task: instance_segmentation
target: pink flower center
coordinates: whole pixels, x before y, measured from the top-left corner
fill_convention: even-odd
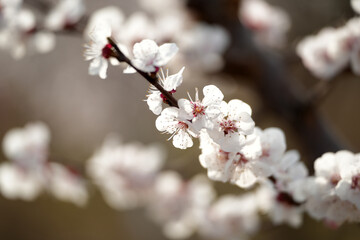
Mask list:
[[[104,48],[102,50],[102,55],[105,59],[109,59],[113,54],[112,45],[110,44],[106,44]]]
[[[236,129],[234,121],[230,120],[224,120],[224,121],[220,123],[220,126],[225,135],[230,134],[228,133],[233,133],[237,131],[237,127]]]
[[[319,49],[319,55],[322,61],[326,62],[327,63],[332,63],[333,61],[333,59],[325,49],[321,49],[320,51]]]
[[[229,152],[226,152],[222,150],[219,150],[218,155],[217,154],[218,159],[222,162],[225,162],[229,160]]]
[[[352,177],[351,188],[352,189],[356,189],[360,190],[360,174],[357,175]]]
[[[178,124],[178,129],[182,129],[180,130],[184,129],[188,129],[188,124],[184,123],[186,122],[179,121]]]
[[[262,152],[261,158],[262,157],[269,157],[270,155],[270,150],[267,148],[263,147]]]
[[[336,186],[341,179],[341,176],[338,174],[333,174],[330,179],[330,183],[334,186]]]
[[[284,204],[285,206],[292,207],[299,206],[300,204],[294,200],[292,196],[288,193],[284,192],[279,192],[277,196],[276,195],[276,200],[280,203]]]
[[[244,154],[238,153],[236,154],[239,155],[239,160],[235,163],[239,165],[244,165],[250,161],[243,155]]]
[[[268,29],[268,25],[267,27],[266,23],[259,21],[252,21],[249,19],[243,18],[243,21],[246,26],[247,27],[252,30],[255,31],[259,32],[264,31],[266,31]]]
[[[193,110],[192,112],[194,117],[197,117],[199,115],[205,115],[205,107],[203,106],[199,103],[192,103],[193,107],[192,105]]]

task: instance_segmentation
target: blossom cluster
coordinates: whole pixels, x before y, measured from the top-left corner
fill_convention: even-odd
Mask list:
[[[176,148],[185,149],[193,146],[193,138],[199,138],[201,153],[199,159],[202,166],[207,169],[209,178],[216,181],[229,182],[243,188],[249,188],[258,183],[261,187],[254,193],[258,203],[254,209],[267,213],[275,224],[287,223],[295,228],[302,224],[302,214],[305,210],[316,219],[322,219],[339,225],[345,221],[358,221],[359,205],[356,199],[358,179],[358,157],[353,157],[348,162],[340,151],[339,161],[344,161],[344,174],[339,178],[340,174],[335,175],[339,181],[344,178],[339,188],[343,191],[336,196],[329,187],[319,186],[318,173],[318,166],[322,158],[315,161],[315,177],[308,176],[308,170],[304,163],[300,161],[300,154],[295,150],[287,151],[285,136],[282,130],[278,128],[268,128],[263,130],[256,126],[251,116],[252,110],[250,106],[241,100],[235,99],[225,102],[223,93],[214,84],[203,87],[203,98],[201,99],[196,88],[195,98],[179,99],[176,106],[163,108],[162,104],[167,102],[166,96],[154,89],[149,93],[147,101],[149,108],[157,117],[155,125],[159,131],[171,134],[172,143]],[[165,74],[152,69],[147,74],[157,74],[159,78],[158,82],[172,95],[183,81],[182,75],[184,67],[179,72],[173,75]],[[144,50],[149,49],[144,40],[137,46],[143,55],[140,62],[146,62],[146,55],[153,56]],[[342,210],[343,218],[328,214],[326,208],[340,209],[339,205],[351,211]],[[142,67],[141,72],[148,70]],[[318,209],[318,213],[313,208]]]
[[[49,12],[45,14],[43,22],[39,22],[36,13],[22,0],[0,0],[0,49],[8,51],[15,59],[19,59],[23,57],[27,54],[40,53],[46,53],[51,51],[55,46],[55,37],[54,32],[69,28],[70,28],[76,24],[84,14],[84,5],[82,0],[60,0],[51,8]]]
[[[74,170],[59,163],[49,161],[49,151],[50,131],[44,123],[38,122],[28,124],[23,128],[16,128],[11,130],[4,136],[3,145],[3,150],[5,155],[10,161],[0,164],[0,193],[7,198],[11,199],[34,200],[42,191],[46,191],[59,200],[71,202],[79,206],[84,206],[88,200],[88,195],[85,183],[81,176]]]
[[[347,67],[350,66],[354,74],[360,75],[360,30],[360,17],[354,17],[347,22],[344,26],[336,28],[332,27],[323,28],[317,35],[305,37],[297,46],[297,52],[306,68],[316,77],[325,80],[329,80],[333,78]],[[352,0],[351,2],[354,10],[359,14],[360,12],[358,0]]]

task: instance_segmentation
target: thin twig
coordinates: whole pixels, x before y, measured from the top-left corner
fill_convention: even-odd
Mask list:
[[[176,99],[172,96],[172,94],[165,90],[159,83],[158,79],[155,77],[151,76],[147,73],[141,70],[134,66],[129,58],[125,56],[114,41],[109,37],[108,39],[109,43],[114,47],[115,53],[114,57],[116,57],[117,58],[119,62],[125,62],[135,69],[138,73],[142,76],[151,84],[156,88],[164,95],[167,100],[167,102],[170,106],[177,107],[178,109],[178,104]]]

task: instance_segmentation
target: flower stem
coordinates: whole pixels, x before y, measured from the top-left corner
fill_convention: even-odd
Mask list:
[[[173,107],[177,107],[178,109],[178,104],[176,99],[172,96],[172,94],[165,90],[159,83],[157,78],[141,70],[134,66],[129,58],[125,56],[114,41],[109,37],[107,38],[109,42],[113,47],[114,53],[114,57],[120,62],[125,62],[135,69],[138,73],[142,76],[151,84],[156,88],[164,95],[167,100],[166,102],[171,106]]]

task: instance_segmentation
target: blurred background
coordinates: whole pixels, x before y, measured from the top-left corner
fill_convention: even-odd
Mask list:
[[[85,163],[109,133],[116,133],[126,142],[140,141],[146,144],[160,142],[166,147],[168,156],[165,168],[179,171],[186,180],[199,172],[206,173],[197,160],[200,151],[197,146],[185,151],[175,149],[165,135],[160,134],[154,126],[155,118],[144,101],[149,85],[138,75],[124,75],[119,68],[109,68],[108,77],[105,81],[87,74],[89,62],[84,62],[83,53],[85,40],[80,36],[58,35],[55,50],[47,54],[28,56],[18,61],[13,60],[6,52],[0,52],[0,138],[11,128],[23,126],[29,121],[42,121],[48,124],[52,132],[51,149],[51,159],[77,168],[84,172]],[[107,239],[165,239],[160,228],[148,219],[142,210],[117,212],[105,204],[98,190],[90,188],[90,201],[86,207],[79,208],[71,204],[61,202],[45,195],[32,202],[12,201],[0,197],[0,239],[9,240],[20,240]],[[289,14],[292,23],[286,47],[278,53],[284,55],[286,70],[295,76],[296,83],[305,88],[311,88],[317,81],[304,67],[294,53],[295,46],[305,36],[315,33],[325,26],[340,26],[353,15],[348,1],[328,0],[307,1],[285,0],[267,0],[271,4],[282,7]],[[185,96],[187,90],[193,95],[195,86],[200,89],[207,84],[215,84],[223,91],[226,101],[235,98],[245,101],[252,107],[256,124],[261,127],[281,127],[287,136],[288,149],[298,149],[302,154],[305,150],[292,126],[277,113],[266,109],[259,92],[251,83],[252,79],[230,74],[225,71],[209,74],[185,70],[184,83],[176,94],[178,98]],[[349,73],[345,73],[318,107],[320,113],[329,123],[333,130],[350,150],[360,152],[360,129],[358,125],[360,121],[360,79]],[[358,224],[345,224],[337,230],[331,230],[320,223],[306,217],[303,226],[296,230],[286,226],[270,228],[257,234],[254,239],[331,239],[358,239],[360,228]],[[87,14],[107,5],[119,6],[127,16],[139,9],[136,1],[128,0],[86,0]],[[241,193],[240,189],[229,184],[214,183],[219,193]],[[3,153],[0,158],[5,161]]]

